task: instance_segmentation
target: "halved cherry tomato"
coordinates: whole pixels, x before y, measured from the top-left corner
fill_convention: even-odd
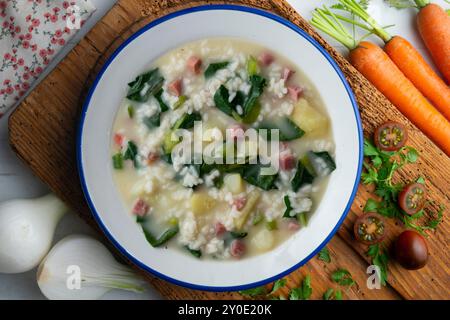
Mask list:
[[[400,194],[398,199],[399,205],[403,211],[409,215],[413,215],[420,211],[424,207],[426,200],[426,191],[424,185],[419,183],[414,183],[404,187]]]
[[[395,122],[387,122],[377,128],[374,135],[374,140],[376,145],[380,150],[387,151],[397,151],[405,145],[408,135],[405,126],[399,123]]]
[[[377,243],[382,241],[385,235],[385,228],[384,221],[381,216],[376,213],[365,213],[357,219],[354,225],[354,233],[357,240],[361,242],[369,245]]]

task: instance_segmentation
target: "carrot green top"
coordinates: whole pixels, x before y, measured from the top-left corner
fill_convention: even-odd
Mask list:
[[[339,20],[339,18],[327,7],[323,5],[323,9],[317,8],[313,11],[313,17],[311,21],[311,24],[322,31],[330,36],[339,42],[350,50],[352,50],[356,48],[358,44],[354,37],[348,32]]]
[[[430,3],[429,0],[414,0],[414,1],[419,8],[423,8],[424,7]]]

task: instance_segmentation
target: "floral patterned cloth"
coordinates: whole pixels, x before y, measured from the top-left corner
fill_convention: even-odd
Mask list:
[[[75,0],[70,1],[56,0],[0,0],[0,117],[24,95],[30,87],[33,81],[41,74],[52,59],[66,43],[78,30],[95,9],[90,0]]]

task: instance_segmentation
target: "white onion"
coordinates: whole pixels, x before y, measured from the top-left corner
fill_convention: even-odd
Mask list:
[[[76,300],[98,299],[112,289],[120,289],[137,292],[141,292],[145,290],[143,279],[138,276],[133,270],[118,263],[104,245],[92,238],[84,235],[71,235],[58,242],[52,249],[39,266],[37,274],[37,279],[39,287],[44,295],[50,299],[59,300],[78,299]]]
[[[63,215],[67,211],[67,207],[54,194],[50,194],[43,197],[35,199],[24,199],[8,201],[0,204],[0,273],[20,273],[28,271],[37,266],[44,257],[50,248],[56,226]]]

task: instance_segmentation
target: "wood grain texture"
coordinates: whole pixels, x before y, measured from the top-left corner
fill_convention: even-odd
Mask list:
[[[88,87],[107,58],[125,39],[138,29],[156,18],[179,9],[203,4],[222,3],[223,1],[172,0],[121,0],[89,33],[58,66],[25,100],[10,117],[9,125],[11,146],[16,152],[51,189],[73,208],[88,223],[98,229],[84,200],[78,178],[75,160],[75,136],[81,106]],[[412,272],[404,270],[394,263],[389,264],[389,285],[381,290],[370,290],[366,287],[368,259],[365,255],[366,248],[357,244],[352,237],[353,222],[362,212],[362,208],[370,195],[368,187],[360,186],[357,197],[345,222],[328,246],[332,256],[332,262],[328,265],[315,258],[288,277],[289,287],[297,287],[307,273],[311,274],[313,287],[313,298],[320,299],[327,288],[338,288],[330,279],[331,272],[340,267],[350,270],[358,285],[344,291],[344,297],[351,299],[405,299],[450,298],[448,241],[449,224],[446,218],[435,234],[430,235],[428,242],[431,255],[428,265],[421,270]],[[404,117],[360,74],[340,55],[325,42],[286,2],[279,0],[236,0],[225,2],[253,6],[274,12],[289,19],[315,38],[339,64],[356,96],[360,110],[366,136],[370,136],[375,127],[386,120],[395,120],[406,124],[410,132],[409,144],[421,150],[420,163],[403,168],[396,179],[407,182],[419,175],[425,176],[435,210],[439,204],[450,206],[448,191],[450,184],[450,159]],[[144,276],[166,297],[172,299],[242,299],[241,295],[234,293],[215,293],[195,291],[175,286],[143,272]],[[386,243],[388,247],[397,234],[403,230],[398,222],[390,220],[388,224],[389,238]],[[287,287],[282,294],[287,295]]]

